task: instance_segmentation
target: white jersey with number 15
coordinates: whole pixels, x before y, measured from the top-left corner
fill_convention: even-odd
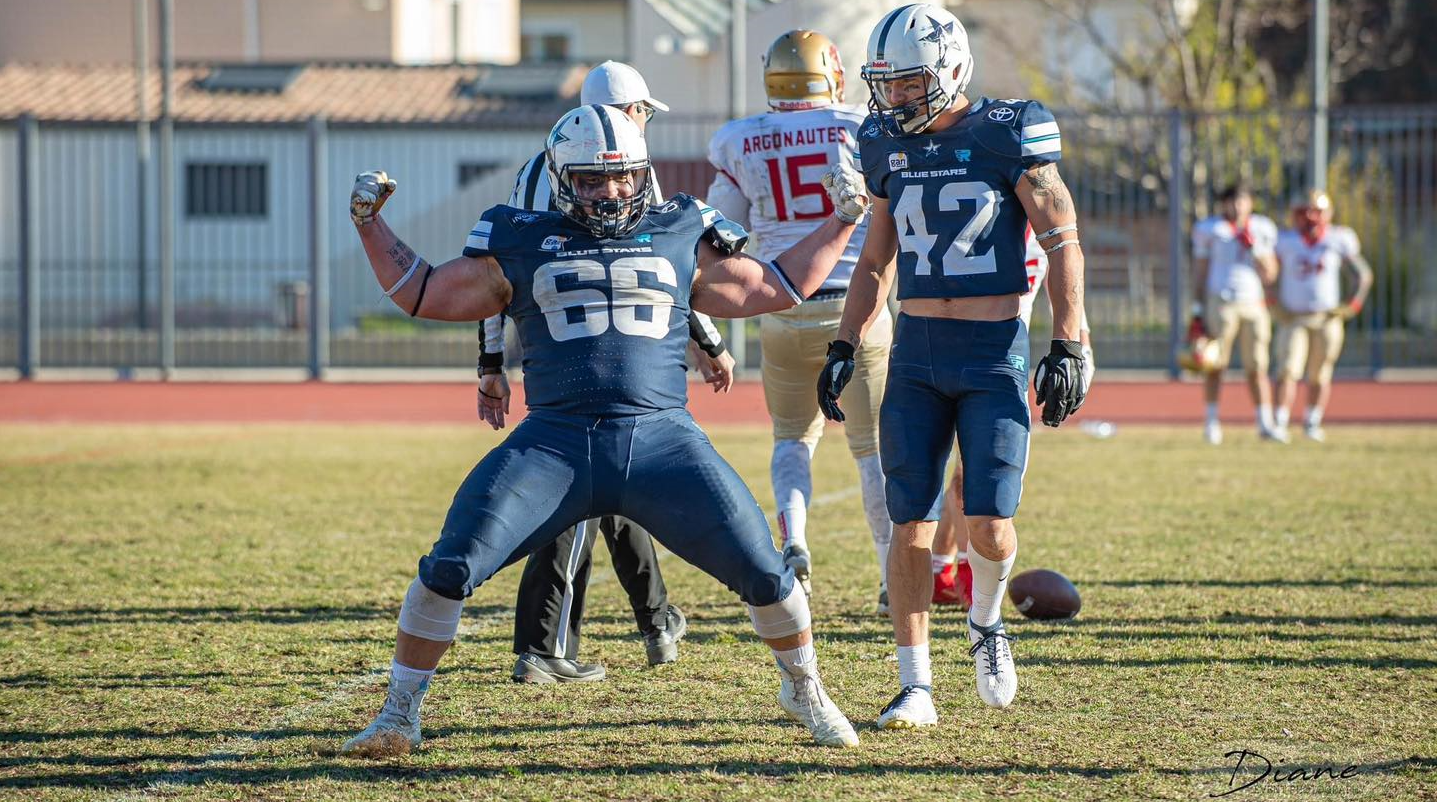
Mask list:
[[[706,201],[729,218],[738,221],[756,235],[758,242],[757,259],[771,260],[804,237],[833,212],[833,206],[819,179],[839,159],[857,165],[856,132],[866,114],[850,106],[834,105],[810,110],[762,113],[728,122],[713,137],[709,146],[709,160],[718,171]],[[834,289],[847,287],[866,233],[866,223],[855,231],[841,259],[821,288]]]

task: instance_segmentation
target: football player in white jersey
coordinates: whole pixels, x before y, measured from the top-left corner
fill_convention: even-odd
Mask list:
[[[731,121],[713,135],[708,158],[718,170],[707,199],[726,216],[744,225],[757,239],[756,257],[767,260],[804,237],[832,211],[819,177],[835,162],[856,162],[856,133],[866,113],[843,103],[844,73],[838,50],[826,36],[810,30],[792,30],[775,39],[764,57],[765,85],[770,111]],[[849,283],[867,226],[860,226],[831,275],[813,297],[793,309],[761,317],[762,377],[774,435],[771,476],[784,557],[806,588],[810,588],[811,560],[806,538],[806,511],[812,495],[811,460],[825,426],[814,392],[828,342],[835,338]],[[887,593],[882,583],[891,534],[878,449],[877,420],[892,339],[892,322],[885,308],[856,352],[856,370],[846,403],[845,433],[850,452],[857,464],[863,505],[877,555],[880,581],[878,613],[887,614]]]
[[[964,509],[962,499],[963,474],[962,463],[960,458],[954,462],[954,472],[945,495],[943,509],[935,532],[932,550],[932,566],[934,578],[933,604],[956,605],[965,610],[972,604],[972,572],[967,560],[968,535],[964,524]],[[1034,303],[1047,272],[1048,257],[1029,226],[1026,243],[1025,265],[1030,289],[1020,299],[1020,316],[1026,324],[1030,324]],[[1080,323],[1080,339],[1084,356],[1084,384],[1091,389],[1095,366],[1088,321],[1085,312]]]
[[[1351,228],[1331,225],[1333,212],[1331,199],[1323,190],[1313,190],[1293,200],[1291,211],[1291,228],[1280,233],[1275,251],[1280,264],[1277,351],[1281,362],[1276,396],[1276,423],[1285,432],[1298,379],[1305,376],[1309,391],[1303,431],[1311,440],[1323,441],[1322,417],[1331,393],[1332,374],[1343,344],[1345,322],[1359,314],[1373,281],[1372,271],[1361,254],[1359,238]],[[1350,299],[1342,301],[1341,272],[1347,266],[1355,272],[1355,290]]]
[[[1220,215],[1202,220],[1193,228],[1194,296],[1193,317],[1189,327],[1188,341],[1210,336],[1220,342],[1220,357],[1204,375],[1204,399],[1206,403],[1205,440],[1214,445],[1222,443],[1222,431],[1218,416],[1218,402],[1223,372],[1230,359],[1235,341],[1239,348],[1252,399],[1258,411],[1258,433],[1262,439],[1283,442],[1283,435],[1274,422],[1268,373],[1271,320],[1265,304],[1265,287],[1277,279],[1278,269],[1274,251],[1278,230],[1271,219],[1253,212],[1252,192],[1242,183],[1226,187],[1218,196]]]

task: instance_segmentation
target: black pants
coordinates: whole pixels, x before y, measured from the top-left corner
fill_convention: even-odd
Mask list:
[[[532,554],[525,565],[517,599],[513,649],[516,654],[531,652],[547,657],[578,658],[581,625],[597,527],[609,547],[616,576],[628,595],[639,632],[646,635],[665,626],[668,601],[653,542],[649,533],[628,519],[616,516],[608,516],[584,522],[564,532],[551,544]]]

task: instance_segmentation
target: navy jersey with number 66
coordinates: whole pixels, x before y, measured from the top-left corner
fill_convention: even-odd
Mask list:
[[[1057,122],[1037,101],[978,99],[954,125],[940,132],[891,137],[871,116],[859,130],[859,149],[867,186],[874,196],[888,199],[898,238],[898,298],[945,298],[1021,294],[1028,290],[1025,262],[1027,216],[1014,190],[1023,173],[1036,165],[1059,161],[1061,148]]]
[[[463,252],[466,257],[493,256],[502,268],[514,291],[505,313],[514,319],[523,349],[526,398],[530,408],[599,416],[633,415],[686,406],[687,395],[685,352],[688,335],[689,291],[696,272],[697,244],[704,231],[723,218],[717,211],[689,196],[680,194],[648,211],[638,227],[625,238],[601,240],[560,213],[527,211],[500,204],[486,211],[469,235]]]

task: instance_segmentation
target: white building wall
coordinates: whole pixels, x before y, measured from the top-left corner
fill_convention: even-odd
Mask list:
[[[562,34],[570,38],[571,46],[570,59],[578,61],[595,63],[608,59],[622,60],[626,58],[626,24],[627,8],[624,0],[596,0],[589,2],[576,3],[563,0],[523,0],[521,7],[521,32],[526,35]]]
[[[310,269],[310,156],[307,130],[301,126],[256,128],[180,127],[175,134],[175,296],[179,328],[271,326],[284,282],[307,281]],[[506,200],[518,167],[542,146],[544,130],[503,131],[451,128],[426,130],[338,128],[329,131],[327,192],[334,328],[348,328],[361,311],[394,311],[378,290],[347,215],[347,197],[357,172],[385,168],[400,184],[384,213],[388,222],[415,248],[436,264],[458,255],[469,230],[485,208]],[[137,174],[134,131],[128,126],[62,127],[41,125],[38,157],[42,325],[47,331],[105,324],[117,327],[133,326],[139,304]],[[193,162],[260,163],[267,165],[267,213],[261,218],[200,218],[186,215],[186,165]],[[0,325],[14,326],[17,314],[18,188],[12,180],[0,192]],[[145,304],[152,320],[158,303],[158,161],[150,175],[148,257]],[[16,136],[12,126],[0,130],[0,174],[16,176]],[[467,162],[499,165],[486,178],[459,188],[459,164]]]

